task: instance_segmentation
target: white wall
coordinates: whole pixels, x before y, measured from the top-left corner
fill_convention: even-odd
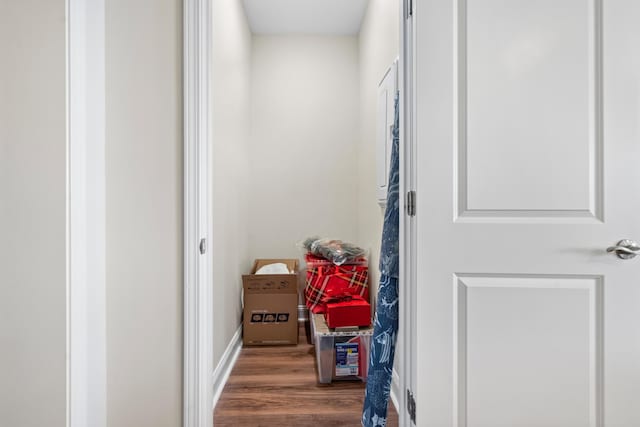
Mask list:
[[[358,44],[356,37],[340,36],[253,36],[251,170],[252,196],[250,204],[251,255],[255,258],[296,258],[303,255],[296,244],[306,237],[316,234],[357,242],[357,167],[359,130],[358,107]]]
[[[106,210],[107,348],[107,421],[110,427],[174,427],[182,424],[182,290],[183,276],[182,209],[182,0],[111,0],[106,3]]]
[[[252,262],[249,252],[248,210],[250,165],[249,158],[251,63],[251,34],[240,0],[213,0],[213,120],[212,124],[213,144],[212,156],[213,172],[213,230],[211,255],[214,259],[213,277],[214,285],[214,341],[213,345],[214,367],[218,364],[223,353],[241,322],[241,297],[242,287],[241,274],[247,274]]]
[[[358,171],[358,242],[371,249],[370,266],[370,277],[373,293],[372,297],[375,302],[379,272],[378,268],[383,216],[383,212],[377,203],[376,190],[376,150],[377,88],[388,67],[399,54],[399,9],[397,1],[383,0],[370,0],[362,25],[359,37],[360,85],[360,100],[359,104],[360,118],[360,137],[358,151],[359,166]]]
[[[65,425],[66,413],[66,269],[65,217],[66,195],[65,74],[65,2],[61,0],[3,1],[0,10],[0,50],[2,57],[0,74],[0,425],[20,427],[44,426],[61,427]]]

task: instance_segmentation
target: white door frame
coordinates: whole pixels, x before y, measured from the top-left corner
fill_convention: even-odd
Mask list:
[[[206,251],[206,242],[212,238],[212,196],[210,191],[211,173],[211,128],[212,96],[211,92],[212,16],[211,0],[184,0],[183,10],[184,60],[183,72],[184,120],[184,398],[183,405],[184,427],[209,427],[213,425],[213,295],[212,282],[213,258]],[[415,291],[413,222],[401,214],[400,227],[400,249],[404,260],[400,274],[401,309],[400,324],[401,341],[406,347],[397,353],[402,359],[400,371],[400,394],[397,398],[401,426],[411,426],[405,409],[407,405],[407,390],[413,389],[415,350],[413,346],[415,334]],[[414,108],[413,97],[401,97],[401,167],[405,172],[401,174],[400,191],[400,203],[404,206],[406,190],[413,189],[413,130],[412,114],[405,114]],[[399,0],[401,27],[401,38],[399,86],[404,93],[411,93],[413,86],[412,60],[414,31],[409,11],[411,0]],[[199,249],[203,238],[205,254]]]
[[[212,277],[213,259],[207,252],[207,240],[211,239],[212,221],[212,197],[209,186],[211,175],[210,148],[211,144],[211,83],[212,19],[211,0],[183,0],[183,39],[184,171],[184,330],[183,427],[209,427],[213,425],[213,302]]]
[[[66,102],[66,282],[66,427],[106,426],[106,313],[105,290],[105,64],[105,0],[66,0],[66,76],[65,80]]]
[[[399,332],[403,347],[399,353],[400,359],[399,408],[399,426],[411,426],[413,422],[409,413],[411,396],[416,388],[415,382],[416,364],[416,314],[417,310],[416,303],[417,284],[416,279],[416,217],[407,215],[406,208],[400,216],[399,249],[401,259],[399,285],[400,300]],[[402,207],[407,206],[407,195],[409,191],[417,192],[416,183],[416,145],[414,116],[416,107],[414,98],[415,78],[415,65],[413,59],[415,55],[415,23],[413,10],[415,1],[405,0],[401,2],[400,20],[401,18],[400,32],[401,42],[399,68],[400,106],[400,170],[399,202]]]

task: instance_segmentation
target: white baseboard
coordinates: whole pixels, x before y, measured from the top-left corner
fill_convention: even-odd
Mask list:
[[[401,392],[400,387],[400,380],[399,375],[395,369],[393,369],[392,377],[392,381],[390,395],[391,400],[398,414],[400,413],[399,397]]]
[[[212,407],[215,408],[224,388],[225,385],[241,351],[242,345],[242,323],[233,336],[214,371],[213,376],[213,403]]]

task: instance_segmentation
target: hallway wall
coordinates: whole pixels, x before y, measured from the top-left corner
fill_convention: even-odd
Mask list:
[[[107,426],[112,427],[174,427],[182,424],[183,231],[182,212],[183,177],[182,92],[182,0],[111,0],[106,3],[106,197],[107,399]]]
[[[22,427],[50,426],[63,427],[66,421],[66,160],[65,0],[23,0],[2,2],[0,14],[0,51],[2,58],[0,75],[0,425]]]
[[[298,258],[303,255],[297,244],[306,237],[316,234],[355,242],[358,218],[357,211],[358,106],[358,51],[357,38],[352,36],[276,36],[258,35],[253,37],[252,108],[251,113],[252,131],[250,149],[251,168],[250,237],[252,258]]]
[[[213,275],[214,293],[213,312],[214,338],[213,347],[215,368],[240,324],[241,312],[242,274],[248,273],[251,263],[249,244],[249,179],[250,169],[249,154],[251,78],[251,33],[240,0],[214,0],[213,5],[213,120],[212,124],[213,206],[213,228],[211,256],[214,260]]]

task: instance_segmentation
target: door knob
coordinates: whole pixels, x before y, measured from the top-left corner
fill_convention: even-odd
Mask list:
[[[608,252],[615,252],[617,256],[621,259],[631,259],[640,254],[640,245],[634,241],[627,239],[623,239],[618,242],[615,246],[609,247],[605,250]]]

